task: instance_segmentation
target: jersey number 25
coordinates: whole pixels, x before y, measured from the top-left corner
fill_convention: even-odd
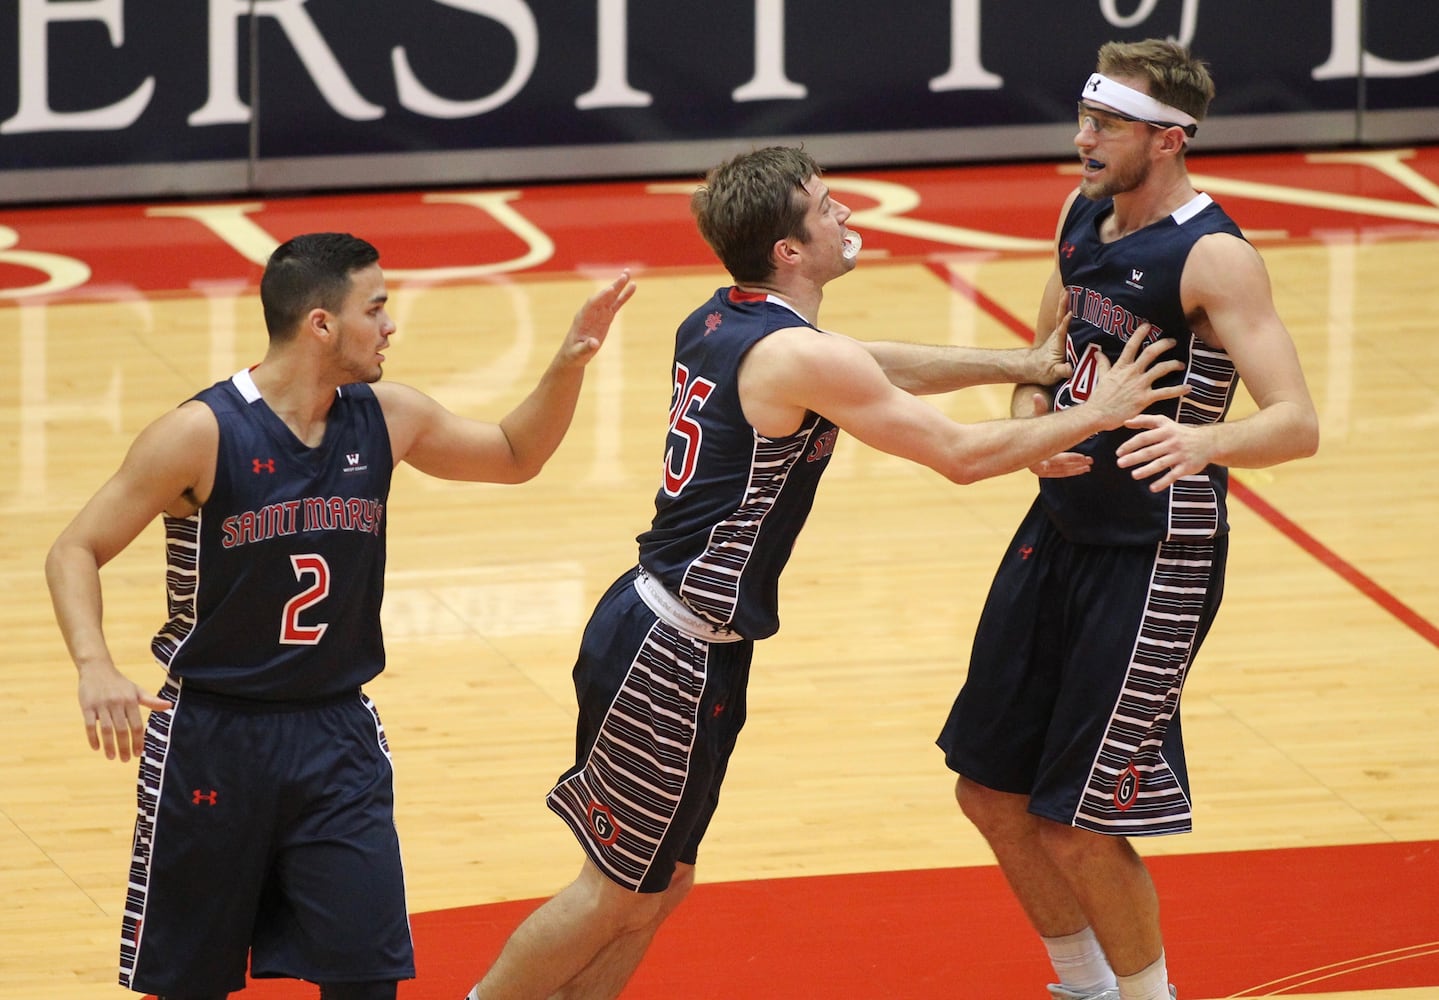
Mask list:
[[[702,440],[702,429],[695,417],[715,388],[715,383],[700,377],[691,377],[686,365],[676,363],[669,429],[670,437],[664,458],[663,489],[668,496],[678,496],[693,476],[697,467]]]

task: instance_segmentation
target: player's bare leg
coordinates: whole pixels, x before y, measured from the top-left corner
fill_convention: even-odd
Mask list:
[[[961,809],[987,841],[1010,887],[1035,930],[1046,939],[1062,937],[1082,931],[1090,923],[1085,911],[1041,840],[1042,826],[1051,824],[1029,813],[1027,796],[996,791],[960,776],[956,785],[956,797]]]
[[[588,860],[577,878],[533,913],[513,932],[496,961],[470,994],[471,1000],[546,1000],[553,995],[572,996],[563,992],[609,947],[627,936],[657,924],[656,919],[664,904],[663,893],[639,894],[620,887],[606,877]]]
[[[1163,955],[1158,896],[1144,863],[1126,838],[1099,834],[1041,820],[1043,845],[1086,915],[1116,974],[1121,977],[1134,975],[1156,963]]]
[[[599,952],[589,964],[565,986],[552,995],[552,1000],[612,1000],[618,996],[637,968],[663,922],[680,904],[692,888],[694,880],[694,866],[678,863],[670,885],[662,894],[659,909],[648,924],[617,938]]]

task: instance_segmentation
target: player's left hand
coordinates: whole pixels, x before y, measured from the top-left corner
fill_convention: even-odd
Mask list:
[[[561,358],[567,364],[583,366],[595,355],[607,337],[612,320],[621,307],[633,296],[637,287],[626,269],[611,283],[590,296],[576,314],[561,351]]]
[[[1159,493],[1184,477],[1199,473],[1210,464],[1210,455],[1206,446],[1207,436],[1202,428],[1181,425],[1166,417],[1154,414],[1141,414],[1126,422],[1124,426],[1141,431],[1121,444],[1116,451],[1117,467],[1132,469],[1131,475],[1137,480],[1154,478],[1149,486],[1150,492]]]

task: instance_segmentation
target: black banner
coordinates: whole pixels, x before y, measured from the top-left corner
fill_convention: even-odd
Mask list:
[[[1078,90],[1104,40],[1176,37],[1210,63],[1219,92],[1201,137],[1207,148],[1439,140],[1439,15],[1430,0],[927,0],[881,4],[867,0],[175,0],[16,0],[18,13],[0,31],[0,198],[7,201],[309,187],[656,174],[703,170],[723,147],[782,140],[818,140],[830,166],[1061,155]]]

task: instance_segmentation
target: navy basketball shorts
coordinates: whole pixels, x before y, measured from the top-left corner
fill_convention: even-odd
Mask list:
[[[254,977],[290,977],[319,983],[412,979],[414,967],[398,839],[393,820],[392,768],[381,723],[371,701],[358,691],[313,706],[270,705],[221,697],[170,682],[161,693],[175,708],[150,714],[138,782],[138,812],[121,947],[120,985],[152,994],[210,994],[243,989],[248,956]]]
[[[636,892],[661,892],[669,886],[677,861],[692,865],[718,802],[720,787],[746,713],[746,687],[754,643],[746,640],[712,643],[698,639],[657,618],[635,590],[633,569],[617,580],[599,602],[585,630],[573,675],[579,708],[575,763],[548,794],[547,804],[568,825],[593,863],[615,883]]]
[[[1178,704],[1189,668],[1218,611],[1223,588],[1228,537],[1142,546],[1085,546],[1064,540],[1037,501],[1018,529],[998,569],[976,631],[968,674],[938,741],[949,768],[984,787],[1029,796],[1031,813],[1063,824],[1104,834],[1138,836],[1189,832],[1193,824]]]

